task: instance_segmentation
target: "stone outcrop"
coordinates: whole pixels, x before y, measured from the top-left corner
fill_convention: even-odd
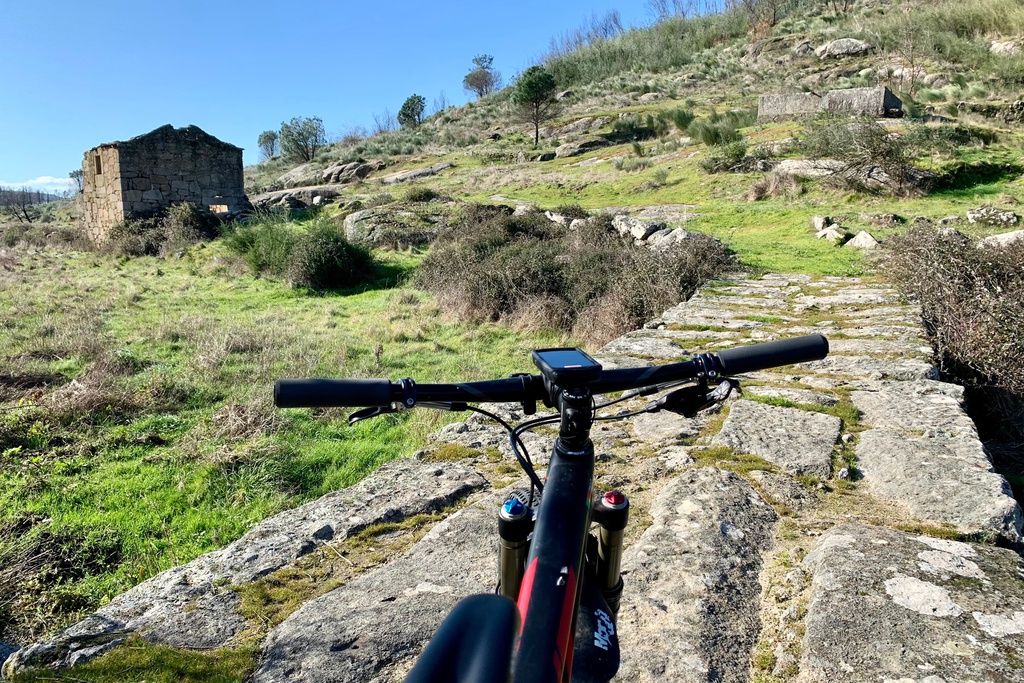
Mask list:
[[[741,399],[733,405],[722,429],[714,438],[712,444],[730,447],[739,452],[759,456],[792,474],[814,476],[824,480],[832,475],[833,446],[838,442],[841,430],[841,421],[838,417],[792,408],[767,405]]]
[[[841,683],[877,680],[934,683],[941,681],[1019,681],[1024,645],[1024,594],[1021,587],[1022,564],[1020,555],[1010,550],[951,541],[864,525],[838,526],[822,536],[803,564],[813,576],[799,680],[808,683]]]
[[[412,180],[418,179],[435,175],[454,166],[453,162],[441,162],[426,167],[397,172],[382,176],[377,180],[386,185],[390,185],[403,183]]]
[[[758,122],[769,122],[795,118],[815,117],[821,110],[821,96],[815,93],[807,93],[777,94],[761,94],[758,99]]]
[[[980,207],[982,208],[972,209],[967,211],[966,216],[969,223],[1000,227],[1009,227],[1017,225],[1020,221],[1020,217],[1012,211],[1002,210],[992,207]]]
[[[872,45],[862,40],[851,38],[840,38],[826,43],[815,49],[815,53],[820,59],[841,58],[864,55],[872,50]]]
[[[762,554],[770,548],[777,515],[746,482],[733,473],[709,469],[691,469],[680,475],[664,488],[651,506],[652,524],[630,549],[622,564],[631,588],[625,592],[619,615],[620,646],[625,655],[616,680],[649,683],[657,681],[703,681],[744,682],[749,680],[749,661],[760,632],[759,606]]]
[[[424,225],[424,221],[415,213],[408,211],[396,211],[392,208],[384,207],[377,207],[357,211],[350,214],[343,220],[343,227],[346,238],[353,242],[379,247],[396,248],[406,248],[412,246],[421,246],[433,240],[437,233],[437,228]]]
[[[87,234],[93,242],[102,242],[112,226],[128,218],[147,217],[175,204],[190,202],[221,216],[239,214],[248,207],[243,185],[242,149],[219,140],[194,126],[176,129],[167,124],[150,132],[127,140],[103,144],[85,152],[82,167],[83,190],[81,194],[82,219]]]
[[[383,170],[387,165],[383,162],[366,163],[357,161],[347,162],[338,162],[329,166],[322,172],[321,177],[324,183],[343,184],[351,183],[365,178],[375,171]]]

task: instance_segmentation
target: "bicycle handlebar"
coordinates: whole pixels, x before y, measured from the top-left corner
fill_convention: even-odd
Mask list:
[[[280,408],[349,407],[375,407],[401,403],[405,397],[402,385],[385,379],[281,379],[275,383],[274,394],[275,405]],[[712,360],[718,375],[729,376],[769,368],[822,359],[828,354],[828,340],[819,334],[729,349],[702,357]],[[460,402],[464,403],[542,401],[547,395],[541,375],[518,375],[511,378],[454,384],[416,384],[416,402]],[[652,367],[604,370],[599,380],[587,384],[593,394],[603,394],[697,378],[698,363],[692,360]]]

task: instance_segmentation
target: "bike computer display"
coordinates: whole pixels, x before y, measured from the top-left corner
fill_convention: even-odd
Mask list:
[[[586,384],[597,380],[601,377],[602,366],[595,360],[579,348],[554,348],[532,350],[533,362],[548,381],[562,387]]]

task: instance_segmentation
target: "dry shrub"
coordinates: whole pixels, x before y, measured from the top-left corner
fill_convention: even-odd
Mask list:
[[[505,320],[521,326],[574,330],[592,340],[614,338],[690,295],[701,283],[718,273],[731,262],[728,252],[720,242],[697,234],[664,252],[637,246],[617,233],[608,216],[592,217],[574,229],[551,222],[540,211],[515,216],[503,208],[478,206],[467,209],[461,223],[442,233],[416,277],[419,285],[434,292],[444,311],[466,320]]]
[[[218,438],[232,440],[240,440],[267,435],[277,430],[283,423],[283,419],[278,411],[266,400],[248,404],[231,403],[224,406],[211,417],[211,434]]]
[[[747,193],[746,198],[748,202],[758,201],[768,198],[779,198],[792,199],[802,195],[805,191],[804,187],[795,176],[785,173],[771,173],[752,184]]]
[[[954,231],[918,227],[887,241],[884,256],[888,273],[907,295],[920,303],[925,324],[944,372],[968,388],[970,408],[984,439],[987,435],[1001,440],[1024,440],[1024,356],[1021,345],[1024,334],[1024,239],[1005,246],[975,245],[967,237]]]
[[[84,536],[65,530],[55,530],[49,521],[33,513],[22,513],[0,524],[0,640],[12,642],[31,642],[44,635],[44,629],[67,619],[68,615],[97,607],[86,596],[75,593],[70,584],[87,576],[114,570],[122,560],[122,548],[119,540],[112,531],[100,531]]]
[[[101,413],[122,415],[134,413],[141,408],[139,400],[123,384],[107,363],[93,364],[85,374],[52,392],[48,397],[47,403],[53,420],[61,424],[70,424],[82,421],[92,421],[97,414]]]

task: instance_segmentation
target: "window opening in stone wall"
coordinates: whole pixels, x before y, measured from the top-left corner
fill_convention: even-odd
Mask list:
[[[102,168],[101,159],[98,153],[95,157],[95,173],[98,175],[102,174]]]

